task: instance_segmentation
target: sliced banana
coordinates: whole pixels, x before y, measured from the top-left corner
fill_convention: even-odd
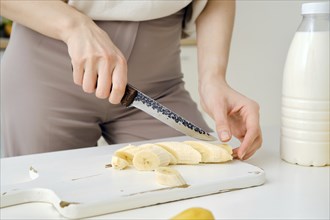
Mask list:
[[[120,170],[124,169],[129,166],[129,165],[128,161],[125,160],[117,156],[113,155],[112,158],[111,164],[115,169],[119,169]]]
[[[202,158],[200,153],[192,147],[190,145],[180,142],[161,142],[156,144],[162,147],[176,157],[177,161],[177,164],[197,164],[201,162]]]
[[[189,145],[201,153],[202,157],[202,161],[200,162],[207,163],[213,163],[224,162],[230,160],[232,160],[232,157],[225,148],[220,147],[217,145],[206,142],[198,141],[185,141],[184,143],[188,144]]]
[[[220,144],[215,144],[218,146],[224,148],[231,156],[233,154],[233,150],[231,146],[227,144],[223,144],[219,143]]]
[[[168,164],[173,165],[177,164],[177,160],[176,157],[166,150],[160,146],[155,144],[142,144],[144,145],[139,145],[138,148],[142,150],[149,149],[151,148],[156,149],[156,147],[158,151],[163,151],[163,152],[168,154],[170,158],[170,163]]]
[[[186,185],[186,181],[184,179],[178,171],[172,168],[168,167],[157,167],[159,168],[155,169],[156,180],[159,184],[172,187],[177,186],[181,186]]]
[[[149,146],[147,147],[142,147],[138,152],[134,154],[133,161],[132,160],[133,165],[137,170],[146,171],[155,170],[157,167],[162,166],[168,166],[171,160],[170,154],[165,150],[158,146]]]
[[[162,142],[154,144],[145,144],[137,146],[129,145],[116,151],[112,158],[111,164],[116,169],[124,169],[132,164],[137,170],[154,170],[159,167],[175,164],[187,164],[210,163],[226,162],[233,159],[232,154],[232,149],[230,145],[219,143],[213,143],[198,141],[186,141],[184,142]]]
[[[137,153],[140,149],[137,147],[133,145],[129,145],[127,146],[117,150],[116,152],[115,150],[115,156],[116,156],[125,160],[130,164],[132,164],[132,161],[135,153]]]

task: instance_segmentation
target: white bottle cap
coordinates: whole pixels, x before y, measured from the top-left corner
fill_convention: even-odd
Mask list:
[[[328,1],[326,2],[320,2],[306,3],[302,4],[301,14],[329,14],[329,3]]]

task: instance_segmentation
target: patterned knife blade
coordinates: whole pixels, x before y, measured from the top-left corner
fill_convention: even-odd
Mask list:
[[[134,107],[139,109],[152,116],[173,128],[186,135],[190,136],[194,138],[203,140],[208,141],[213,141],[217,140],[217,139],[199,127],[190,122],[179,115],[148,96],[144,94],[129,84],[126,86],[126,90],[124,96],[121,101],[121,104],[127,107]]]

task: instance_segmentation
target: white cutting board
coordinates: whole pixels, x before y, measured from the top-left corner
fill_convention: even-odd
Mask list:
[[[63,156],[50,157],[51,154],[43,154],[37,158],[26,160],[20,164],[15,164],[21,169],[8,169],[10,162],[0,164],[6,164],[7,169],[0,168],[5,173],[2,178],[6,176],[10,179],[14,176],[21,175],[24,182],[6,185],[6,181],[1,181],[1,208],[28,202],[47,202],[53,204],[60,214],[68,218],[80,218],[93,216],[178,200],[250,187],[261,185],[265,182],[265,175],[263,170],[252,165],[237,160],[222,164],[178,165],[171,166],[179,171],[189,186],[185,188],[169,187],[160,185],[156,182],[154,172],[138,171],[133,168],[122,170],[106,167],[111,162],[111,155],[114,149],[108,150],[104,147],[85,150],[71,151],[59,153]]]

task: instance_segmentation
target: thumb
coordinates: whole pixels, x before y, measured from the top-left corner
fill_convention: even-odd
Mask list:
[[[227,110],[226,108],[222,108],[214,114],[214,118],[216,127],[217,133],[221,141],[226,142],[230,140],[232,136],[228,121],[227,114]]]

